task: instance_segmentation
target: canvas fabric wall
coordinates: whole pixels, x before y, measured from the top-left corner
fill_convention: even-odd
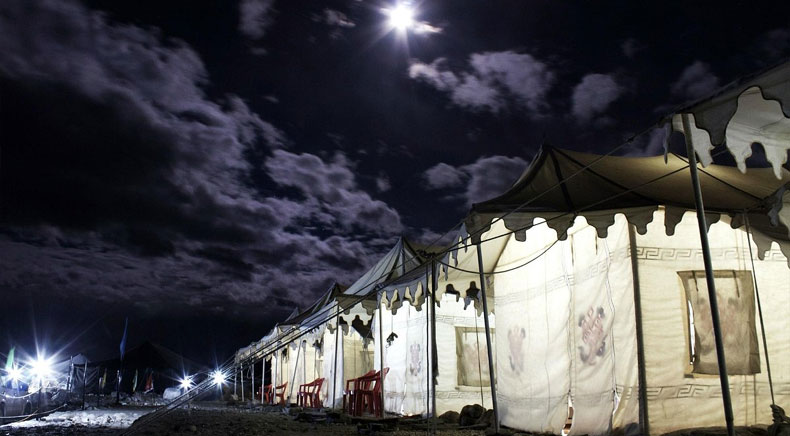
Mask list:
[[[380,319],[383,319],[383,366],[389,369],[384,384],[384,408],[386,412],[408,416],[428,414],[430,397],[427,375],[430,363],[428,346],[430,342],[426,336],[427,319],[425,310],[418,311],[409,304],[405,304],[394,314],[390,311],[385,311],[383,317],[381,309],[374,317],[374,334],[378,337]],[[376,369],[378,370],[381,364],[380,348],[376,345],[375,350]]]
[[[436,406],[438,415],[451,410],[460,412],[466,404],[479,404],[487,408],[492,408],[487,353],[484,330],[484,321],[482,315],[478,316],[472,303],[465,310],[463,297],[459,300],[455,295],[445,293],[436,308],[436,341],[438,360],[438,367],[436,391]],[[495,317],[490,314],[489,322],[493,329],[492,341],[496,338]]]
[[[429,382],[432,358],[430,354],[431,332],[425,330],[430,328],[427,305],[423,305],[420,311],[408,304],[401,305],[394,314],[390,311],[383,311],[384,339],[384,366],[390,368],[385,385],[385,404],[389,412],[406,415],[424,415],[432,411],[431,397],[435,389],[437,415],[451,410],[460,411],[465,405],[480,404],[488,408],[492,407],[490,392],[487,355],[482,314],[477,316],[473,303],[464,310],[464,299],[446,292],[436,307],[436,343],[438,359],[435,388]],[[377,346],[375,360],[377,370],[379,366],[379,351]],[[385,341],[393,332],[397,335],[389,344]],[[490,324],[494,326],[494,316],[490,315]],[[378,324],[375,324],[374,334],[378,335]]]
[[[599,238],[595,230],[581,216],[570,229],[566,240],[558,242],[556,232],[545,225],[537,225],[528,231],[526,242],[518,242],[511,236],[496,266],[495,284],[497,375],[497,390],[501,424],[532,432],[561,433],[568,416],[569,399],[575,411],[570,434],[607,434],[614,428],[634,429],[638,414],[636,341],[633,302],[633,279],[630,264],[628,230],[625,217],[618,215],[606,238]]]
[[[343,359],[344,341],[337,339],[338,331],[331,331],[328,328],[324,330],[323,339],[324,347],[323,372],[325,379],[321,394],[325,407],[338,408],[342,408],[343,388],[344,390]],[[335,363],[336,350],[337,348],[337,360]],[[337,373],[334,372],[336,367]]]
[[[711,347],[710,317],[696,217],[693,213],[686,213],[672,236],[665,235],[663,213],[660,209],[645,235],[637,235],[636,253],[642,300],[647,383],[648,409],[650,432],[656,434],[692,427],[723,426],[725,422],[715,352]],[[729,377],[736,426],[770,424],[770,397],[765,359],[756,306],[750,281],[752,273],[745,230],[732,230],[727,216],[722,216],[721,221],[710,226],[709,236]],[[777,403],[786,408],[790,403],[790,271],[778,245],[774,244],[763,260],[755,259],[755,272],[762,304]],[[694,276],[695,271],[697,276],[695,283],[690,283],[689,276]],[[692,289],[690,302],[688,289]]]

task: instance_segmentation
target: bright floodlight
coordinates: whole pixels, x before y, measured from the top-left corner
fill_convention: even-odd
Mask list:
[[[219,385],[220,385],[224,384],[225,380],[225,374],[219,370],[217,370],[213,372],[212,377],[214,384]]]
[[[388,10],[390,26],[399,30],[404,31],[413,26],[414,22],[413,16],[414,12],[411,8],[404,4],[399,3],[393,8]]]
[[[11,380],[15,381],[19,381],[22,377],[22,373],[21,369],[17,368],[16,366],[12,366],[8,371],[8,376]]]
[[[192,378],[188,376],[187,376],[180,380],[180,386],[182,389],[189,390],[192,386]]]
[[[45,359],[40,356],[34,361],[30,362],[30,372],[34,379],[42,380],[51,374],[52,370],[51,362],[47,359]]]

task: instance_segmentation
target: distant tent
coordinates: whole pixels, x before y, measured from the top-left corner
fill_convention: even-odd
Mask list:
[[[156,392],[161,393],[168,387],[177,386],[180,379],[184,376],[206,371],[206,367],[183,357],[179,354],[153,342],[147,341],[135,347],[126,350],[122,366],[123,374],[121,380],[121,391],[130,393],[132,389],[135,371],[138,371],[140,377],[150,378],[154,384]],[[102,361],[88,363],[89,368],[103,368],[108,370],[108,379],[104,390],[109,391],[115,389],[117,371],[121,366],[120,358],[115,358]]]
[[[331,404],[333,396],[336,408],[342,404],[344,380],[362,375],[375,367],[374,352],[368,344],[377,340],[375,331],[371,329],[373,315],[377,308],[377,286],[389,280],[400,276],[404,271],[415,267],[421,262],[410,244],[400,237],[393,248],[348,288],[335,284],[317,301],[304,310],[294,310],[291,315],[260,340],[237,351],[235,358],[237,364],[248,360],[258,352],[267,351],[267,359],[271,359],[270,377],[276,384],[289,383],[290,401],[295,401],[295,394],[299,384],[321,377],[327,379],[322,388],[322,397],[326,404]],[[343,341],[336,340],[335,335],[338,330],[338,321],[343,335]],[[289,344],[272,354],[271,352],[278,344]],[[337,359],[337,374],[333,370]]]

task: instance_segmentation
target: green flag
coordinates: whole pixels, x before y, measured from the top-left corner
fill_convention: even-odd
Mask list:
[[[5,363],[5,368],[6,370],[10,370],[13,366],[14,361],[15,347],[12,347],[9,352],[7,358],[6,365]]]

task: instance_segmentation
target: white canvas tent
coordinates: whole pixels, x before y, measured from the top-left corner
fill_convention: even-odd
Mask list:
[[[376,297],[378,285],[401,275],[404,271],[415,267],[420,261],[407,241],[399,238],[393,248],[347,289],[335,284],[317,301],[306,310],[294,313],[260,341],[238,351],[236,355],[237,364],[260,350],[265,350],[272,360],[271,369],[271,379],[278,385],[288,381],[289,401],[295,402],[298,385],[321,377],[325,378],[321,396],[326,407],[341,407],[346,379],[358,377],[375,368],[372,343],[378,341],[375,332],[371,327],[374,314],[378,306]],[[343,334],[337,337],[338,323]],[[270,354],[273,349],[280,348],[285,344],[289,345]]]
[[[567,418],[569,401],[574,407],[572,434],[605,434],[617,428],[658,434],[682,428],[716,426],[724,423],[715,352],[711,350],[711,324],[698,234],[695,230],[694,199],[685,158],[673,155],[651,158],[608,157],[544,148],[514,186],[502,196],[474,206],[465,224],[474,241],[482,241],[482,250],[499,254],[483,264],[493,292],[497,317],[496,354],[497,396],[501,424],[519,429],[560,434]],[[778,180],[770,169],[752,169],[744,176],[734,168],[711,165],[699,175],[707,209],[715,280],[719,290],[736,425],[768,424],[770,419],[767,370],[761,346],[752,279],[756,280],[764,302],[763,312],[777,403],[787,404],[790,394],[790,283],[786,257],[779,248],[788,242],[786,226],[771,227],[767,214],[781,203],[781,192],[790,174],[781,168]],[[744,223],[748,215],[760,255],[752,269]]]
[[[465,405],[480,404],[489,409],[492,405],[490,390],[488,356],[484,331],[484,323],[477,269],[477,249],[473,246],[462,246],[446,252],[443,258],[434,264],[427,262],[384,287],[381,296],[382,302],[388,310],[383,313],[384,338],[394,334],[391,341],[384,344],[384,365],[391,368],[385,385],[385,409],[390,413],[404,415],[439,415],[447,411],[460,411]],[[494,249],[484,256],[492,262],[501,250]],[[493,329],[495,322],[493,313],[488,313],[489,322]],[[436,291],[432,292],[433,281],[431,277],[436,274]],[[492,294],[488,293],[489,309],[493,308]],[[432,304],[428,295],[435,295],[436,303]]]

